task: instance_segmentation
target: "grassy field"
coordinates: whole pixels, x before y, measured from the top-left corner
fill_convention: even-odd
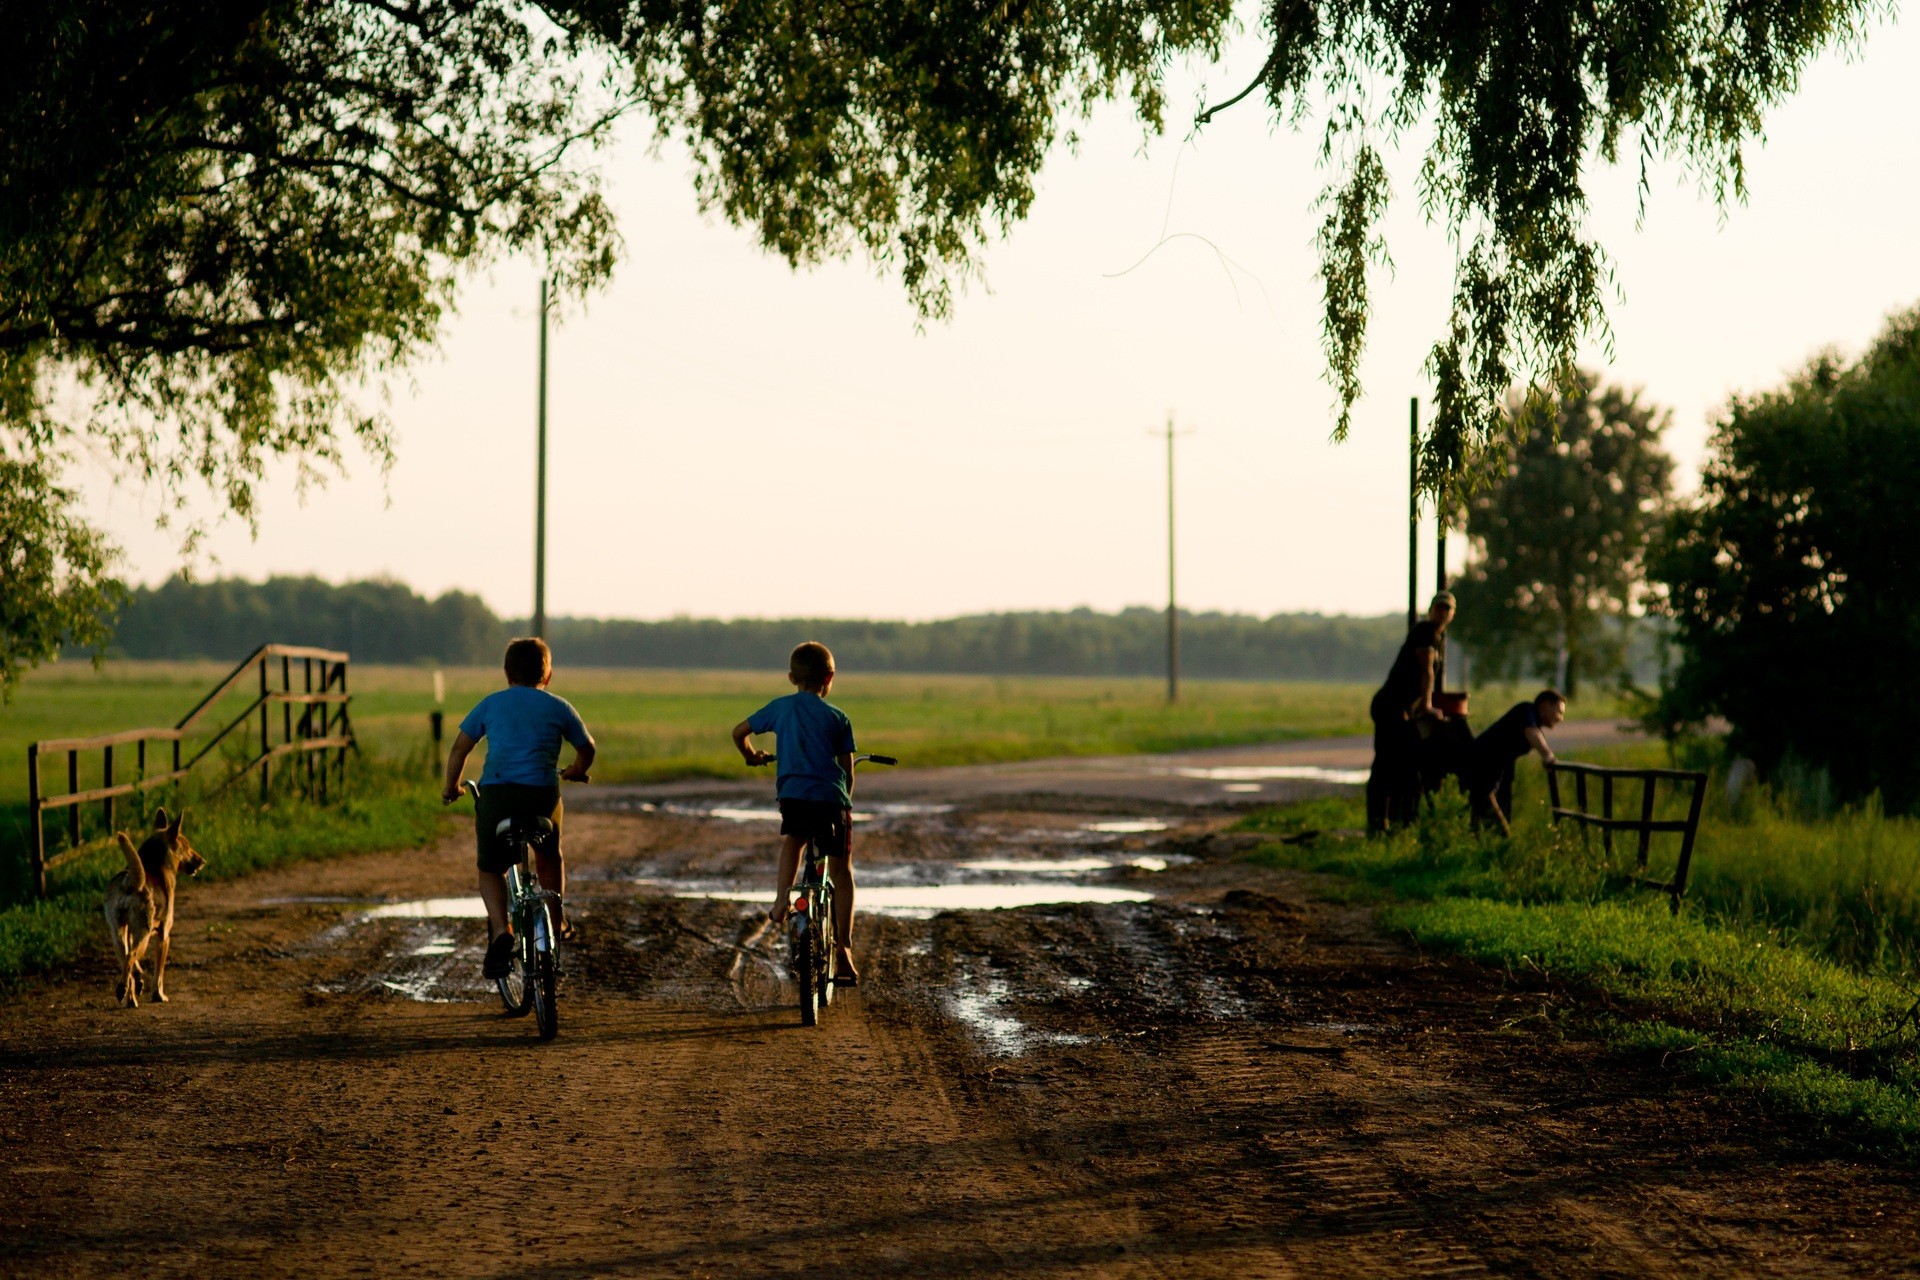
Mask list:
[[[833,698],[853,719],[863,744],[920,765],[971,763],[1058,755],[1156,750],[1356,732],[1364,729],[1368,689],[1349,685],[1189,682],[1172,708],[1157,681],[876,675],[837,680]],[[727,739],[728,729],[769,698],[790,691],[781,673],[585,670],[563,671],[552,687],[579,707],[602,747],[596,778],[614,782],[684,776],[734,776],[740,767]],[[30,675],[0,715],[0,803],[25,798],[25,747],[32,739],[174,723],[227,672],[218,664],[118,662],[97,671],[83,664],[62,664]],[[367,666],[352,670],[353,722],[365,748],[395,758],[425,749],[433,685],[430,669]],[[447,669],[448,734],[472,703],[502,683],[494,669]],[[251,694],[243,688],[230,695],[227,719],[244,708]],[[97,758],[83,762],[82,786],[92,785],[99,767]]]
[[[1886,816],[1873,807],[1835,813],[1810,812],[1796,796],[1760,787],[1730,802],[1717,771],[1697,846],[1687,901],[1680,917],[1670,917],[1663,897],[1632,885],[1634,853],[1626,840],[1609,856],[1598,840],[1547,826],[1539,770],[1522,766],[1513,839],[1471,828],[1460,801],[1440,804],[1415,829],[1374,841],[1332,834],[1361,824],[1357,802],[1343,798],[1265,812],[1245,821],[1247,829],[1308,839],[1264,846],[1262,859],[1342,876],[1348,892],[1380,901],[1383,922],[1422,943],[1505,968],[1518,982],[1586,988],[1602,998],[1580,1002],[1583,1014],[1624,1053],[1647,1054],[1720,1085],[1760,1090],[1782,1104],[1869,1143],[1920,1153],[1920,1030],[1913,1021],[1920,926],[1920,822]],[[1613,750],[1615,763],[1666,763],[1664,749],[1652,744]],[[1651,858],[1653,875],[1670,875],[1675,851],[1668,836]]]
[[[1268,682],[1186,681],[1178,705],[1167,706],[1162,681],[1134,679],[849,674],[836,681],[833,700],[851,715],[863,745],[924,767],[1070,755],[1155,751],[1366,732],[1370,686]],[[735,776],[739,767],[726,738],[729,728],[766,700],[790,691],[782,673],[577,669],[560,672],[552,689],[577,705],[601,744],[600,780],[629,781],[691,776]],[[175,723],[231,668],[217,663],[112,662],[97,670],[84,663],[61,663],[30,674],[0,713],[0,805],[26,798],[25,746],[33,740]],[[357,667],[352,670],[353,723],[366,748],[396,759],[425,748],[433,699],[432,670],[413,667]],[[502,680],[493,667],[446,669],[448,736],[462,714]],[[1614,714],[1612,699],[1583,699],[1576,712],[1590,717]],[[1511,690],[1488,688],[1475,693],[1486,707],[1508,701]],[[226,719],[242,710],[252,694],[243,688],[228,696]],[[95,784],[98,756],[83,762],[82,787]]]

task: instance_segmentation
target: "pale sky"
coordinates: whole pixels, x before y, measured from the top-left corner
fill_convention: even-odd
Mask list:
[[[601,157],[627,248],[613,284],[551,335],[549,613],[624,617],[817,615],[922,618],[995,610],[1165,602],[1164,447],[1149,436],[1171,411],[1182,429],[1178,467],[1180,601],[1195,609],[1379,613],[1404,605],[1407,398],[1429,394],[1420,369],[1446,315],[1452,255],[1414,203],[1415,152],[1398,155],[1388,236],[1397,271],[1377,275],[1363,399],[1349,441],[1330,444],[1331,398],[1322,376],[1313,249],[1316,135],[1276,126],[1251,98],[1181,148],[1193,100],[1239,90],[1265,56],[1248,36],[1219,65],[1175,77],[1170,136],[1147,143],[1125,110],[1107,109],[1050,158],[1031,217],[985,255],[987,284],[960,299],[953,319],[919,331],[898,281],[854,260],[795,274],[740,230],[697,213],[683,154],[648,155],[643,124]],[[1635,229],[1635,171],[1594,171],[1593,220],[1616,271],[1613,356],[1589,361],[1675,411],[1669,442],[1689,483],[1715,411],[1731,392],[1770,387],[1824,345],[1855,354],[1893,311],[1920,301],[1920,133],[1912,117],[1920,35],[1889,23],[1853,58],[1823,59],[1750,152],[1750,200],[1723,216],[1676,167],[1656,173],[1643,227]],[[510,617],[531,609],[537,267],[520,259],[468,283],[440,348],[393,397],[400,460],[385,484],[367,459],[299,505],[288,473],[275,473],[257,541],[231,522],[215,534],[204,573],[396,577],[429,594],[461,587]],[[80,473],[93,513],[127,549],[130,579],[156,582],[181,564],[176,539],[154,529],[155,497],[88,464]],[[1165,218],[1169,231],[1204,235],[1242,269],[1229,271],[1199,239],[1173,239],[1125,275],[1154,246]]]

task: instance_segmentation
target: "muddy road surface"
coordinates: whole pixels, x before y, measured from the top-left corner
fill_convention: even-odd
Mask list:
[[[682,793],[570,819],[571,892],[585,936],[566,956],[559,1040],[545,1046],[481,984],[468,842],[319,863],[184,892],[166,1006],[117,1009],[103,963],[16,987],[4,1014],[0,1273],[28,1276],[1054,1276],[1875,1275],[1913,1273],[1920,1222],[1908,1172],[1847,1156],[1754,1100],[1729,1099],[1552,1029],[1576,994],[1420,954],[1301,878],[1249,865],[1219,810],[1177,798],[1129,806],[1098,794],[869,801],[857,832],[862,980],[806,1031],[763,920],[775,838],[765,802]]]

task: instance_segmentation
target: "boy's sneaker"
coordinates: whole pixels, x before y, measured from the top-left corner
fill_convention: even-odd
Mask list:
[[[509,932],[494,938],[489,945],[483,963],[483,978],[494,980],[506,977],[510,973],[514,936]]]

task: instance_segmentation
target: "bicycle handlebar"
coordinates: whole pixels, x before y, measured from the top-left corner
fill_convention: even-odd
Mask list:
[[[472,779],[464,779],[460,785],[460,790],[478,802],[478,782]],[[577,779],[566,778],[562,775],[562,782],[586,784],[590,782],[590,776]]]
[[[899,763],[897,757],[878,754],[861,754],[854,757],[854,764],[869,763],[885,766],[894,766]],[[751,767],[773,763],[778,759],[777,754],[768,754],[759,764]]]

